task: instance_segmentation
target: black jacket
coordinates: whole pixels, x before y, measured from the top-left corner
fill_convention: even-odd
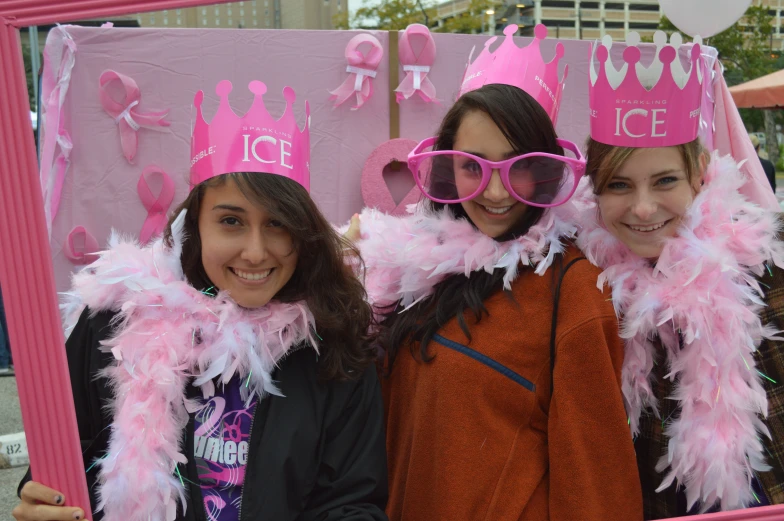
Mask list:
[[[334,520],[379,521],[388,519],[384,513],[388,495],[383,404],[376,370],[372,366],[354,381],[318,383],[318,356],[309,347],[292,352],[282,361],[273,376],[285,398],[271,395],[258,402],[253,417],[244,485],[242,492],[240,521],[330,521]],[[99,350],[100,342],[108,338],[112,331],[110,323],[114,313],[104,311],[90,318],[86,309],[66,343],[66,347],[85,468],[93,467],[86,473],[93,511],[97,502],[97,468],[93,464],[107,449],[111,418],[106,406],[113,399],[108,380],[95,377],[100,370],[113,363],[112,355]],[[183,438],[183,452],[189,462],[179,468],[185,483],[188,502],[185,514],[179,513],[177,521],[206,521],[194,455],[194,426],[192,416]],[[195,397],[201,394],[196,387],[188,385],[189,393]],[[31,478],[29,471],[19,488]],[[99,513],[90,519],[100,520],[103,516]]]
[[[775,167],[772,162],[766,159],[760,158],[760,161],[767,178],[774,193],[776,192],[776,176]]]

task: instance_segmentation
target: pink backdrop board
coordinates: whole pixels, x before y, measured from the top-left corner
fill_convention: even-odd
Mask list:
[[[176,183],[173,207],[186,196],[193,95],[200,89],[206,91],[205,118],[211,118],[217,108],[216,83],[229,78],[235,86],[230,98],[236,112],[246,111],[253,97],[245,88],[249,81],[260,78],[269,88],[264,100],[273,116],[281,113],[285,105],[280,91],[288,84],[298,93],[294,109],[302,123],[304,116],[304,99],[310,102],[312,117],[311,137],[312,195],[329,219],[342,224],[363,206],[360,178],[365,162],[375,148],[389,140],[389,86],[388,32],[371,32],[385,48],[385,57],[378,68],[373,97],[359,110],[350,111],[350,102],[334,109],[328,93],[346,79],[344,49],[356,31],[222,30],[91,28],[65,25],[65,32],[52,31],[46,46],[46,65],[56,77],[61,68],[63,39],[71,38],[75,48],[73,69],[61,113],[63,125],[73,144],[59,208],[52,224],[51,241],[58,292],[68,289],[70,274],[80,266],[73,264],[62,251],[70,231],[81,225],[104,247],[112,228],[137,237],[148,214],[137,195],[137,182],[145,166],[158,164]],[[441,104],[426,103],[417,96],[399,104],[400,137],[419,140],[432,135],[454,99],[472,46],[481,49],[487,37],[480,35],[433,34],[438,54],[430,76]],[[99,101],[99,77],[107,68],[133,78],[141,92],[140,112],[168,109],[171,126],[154,130],[142,128],[138,133],[138,149],[133,165],[124,159],[117,123],[104,110]],[[569,76],[558,124],[559,135],[582,144],[588,129],[587,98],[588,42],[564,41],[567,50],[563,61],[569,64]],[[554,56],[556,39],[543,42],[543,56],[548,61]],[[43,135],[42,149],[57,136]],[[531,38],[520,38],[519,45],[527,45]],[[54,114],[43,113],[44,120]],[[399,67],[399,79],[405,76]]]
[[[0,189],[0,237],[11,246],[0,252],[3,290],[14,299],[15,306],[8,308],[11,339],[17,350],[17,373],[25,424],[37,443],[31,443],[31,460],[36,459],[34,477],[67,493],[67,503],[86,505],[86,496],[68,384],[68,376],[62,349],[62,335],[56,325],[52,273],[45,247],[46,227],[41,197],[33,178],[34,160],[32,136],[22,130],[29,128],[27,95],[20,52],[18,27],[26,25],[157,9],[199,5],[200,1],[100,0],[69,0],[55,3],[50,0],[12,0],[0,6],[0,59],[7,74],[1,75],[0,120],[5,132],[0,133]],[[746,510],[743,516],[732,519],[780,519],[781,507]],[[95,198],[106,195],[105,183],[82,182],[74,187],[69,176],[68,191],[84,189]],[[117,226],[135,234],[144,220],[141,214],[139,222],[132,226]],[[98,139],[82,141],[94,149],[106,144]],[[107,53],[102,57],[114,64],[120,55]],[[79,172],[78,153],[70,173]],[[99,218],[112,219],[114,212],[109,211]],[[729,519],[724,513],[710,518]],[[69,97],[66,109],[71,110],[72,103]],[[157,62],[153,60],[149,64],[153,70]],[[70,133],[81,131],[69,126]],[[80,113],[74,116],[77,120],[85,115]],[[112,170],[112,165],[104,165],[104,169]],[[162,44],[158,50],[167,50]],[[38,320],[29,322],[31,316]]]

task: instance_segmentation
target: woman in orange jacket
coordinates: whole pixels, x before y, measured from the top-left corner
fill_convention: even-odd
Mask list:
[[[482,53],[466,72],[460,97],[445,117],[437,136],[424,141],[409,155],[409,166],[427,199],[414,214],[400,219],[369,210],[353,220],[349,235],[355,237],[367,266],[366,289],[383,321],[384,378],[382,384],[386,405],[390,492],[388,514],[391,520],[422,520],[629,521],[642,519],[641,488],[619,382],[623,351],[612,303],[596,286],[598,272],[569,241],[574,235],[578,202],[570,199],[586,166],[575,144],[557,138],[553,124],[561,91],[556,64],[542,64],[537,45],[547,32],[538,26],[536,42],[529,49],[519,50],[512,40],[513,29],[490,60]],[[544,67],[556,71],[542,80],[529,72]]]

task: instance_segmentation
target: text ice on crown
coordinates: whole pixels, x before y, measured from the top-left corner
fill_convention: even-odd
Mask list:
[[[297,95],[289,86],[282,90],[287,107],[281,117],[277,119],[270,115],[263,101],[267,88],[263,82],[254,80],[247,86],[254,96],[251,108],[242,116],[238,116],[230,106],[228,98],[232,90],[232,82],[223,79],[216,87],[216,93],[220,99],[218,110],[209,125],[204,119],[202,109],[204,91],[197,92],[194,98],[196,113],[191,145],[191,187],[213,177],[227,173],[240,172],[254,172],[279,175],[290,178],[309,190],[309,141],[310,117],[309,103],[305,103],[306,123],[301,129],[297,124],[293,106]]]
[[[639,33],[629,33],[622,54],[623,65],[616,70],[610,55],[614,44],[608,35],[592,49],[590,66],[589,101],[591,112],[591,136],[594,140],[615,146],[636,147],[663,147],[684,144],[697,138],[699,127],[704,61],[701,57],[701,40],[697,36],[694,43],[684,44],[679,33],[673,34],[668,44],[665,33],[656,31],[653,44],[640,44]],[[652,63],[647,68],[641,63],[642,49],[654,53]],[[685,67],[679,55],[688,63]]]

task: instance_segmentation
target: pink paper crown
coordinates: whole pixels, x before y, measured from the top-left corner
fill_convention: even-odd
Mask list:
[[[254,95],[253,103],[247,113],[241,117],[237,116],[229,105],[228,96],[232,89],[232,82],[223,79],[215,88],[220,100],[218,111],[209,125],[205,122],[201,107],[204,97],[203,91],[197,92],[193,100],[197,111],[191,143],[191,171],[190,180],[191,188],[206,180],[222,174],[238,172],[257,172],[278,175],[292,179],[309,190],[309,160],[310,154],[309,139],[310,117],[309,104],[305,103],[306,123],[302,130],[298,127],[292,106],[296,98],[294,90],[289,87],[284,87],[283,96],[287,103],[285,111],[279,119],[273,118],[266,109],[262,98],[268,88],[260,81],[251,81],[247,87]]]
[[[682,39],[679,33],[672,34],[669,45],[665,33],[658,30],[654,37],[655,54],[652,64],[646,68],[640,64],[641,51],[638,45],[641,37],[635,32],[629,34],[626,40],[627,46],[623,51],[623,66],[616,71],[609,56],[613,38],[606,36],[591,55],[589,94],[590,115],[590,132],[593,139],[604,144],[627,147],[664,147],[680,145],[697,139],[700,118],[702,71],[700,52],[700,39],[696,36],[694,44],[682,45]],[[678,55],[680,50],[684,51],[691,62],[688,70],[684,69]]]
[[[487,84],[505,84],[515,86],[523,90],[533,97],[545,110],[555,125],[565,81],[569,66],[564,69],[563,79],[558,80],[558,67],[560,59],[564,54],[563,43],[557,43],[555,57],[548,63],[544,62],[541,54],[540,43],[546,38],[548,31],[544,25],[538,24],[534,30],[535,38],[529,46],[521,48],[516,45],[513,36],[518,31],[518,26],[513,24],[504,28],[505,39],[493,53],[488,49],[498,37],[494,36],[485,42],[483,50],[474,62],[470,62],[475,48],[471,52],[458,95],[477,89]]]

